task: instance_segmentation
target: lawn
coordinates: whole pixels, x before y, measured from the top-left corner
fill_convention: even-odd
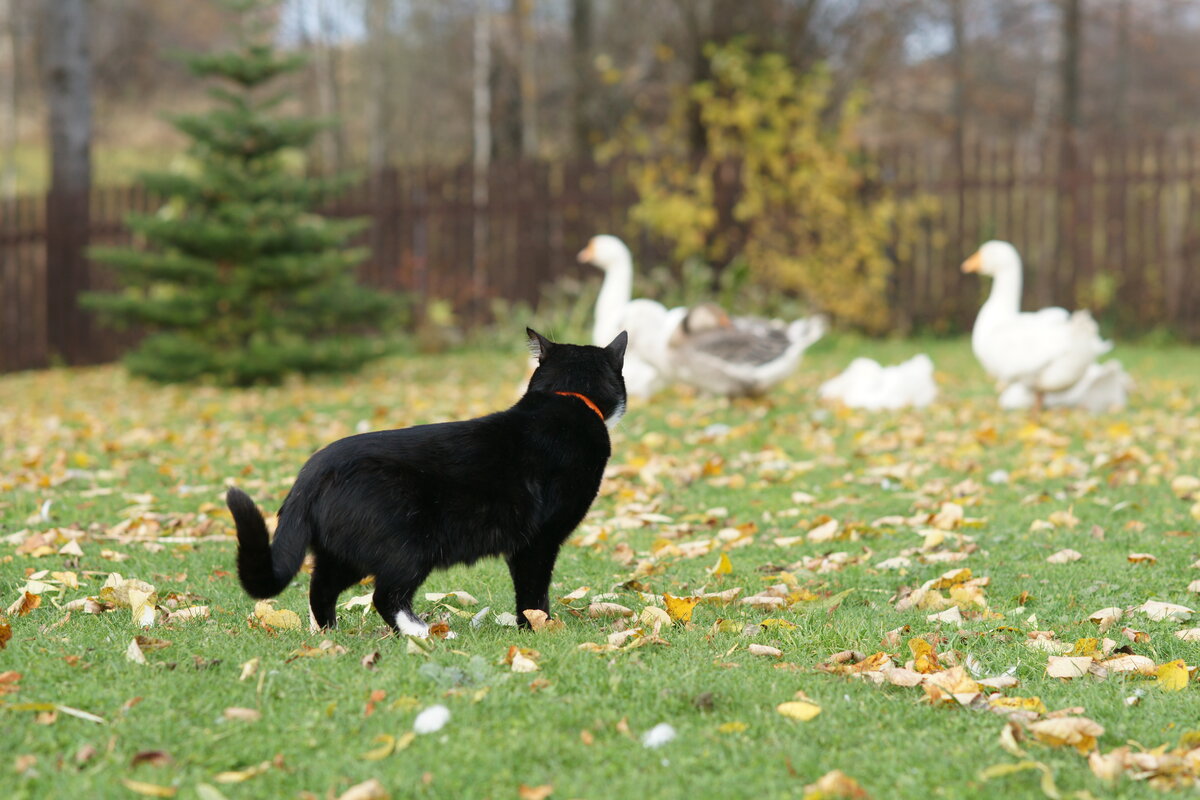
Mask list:
[[[421,646],[393,636],[368,606],[342,608],[337,632],[309,633],[304,573],[276,601],[304,624],[256,606],[239,588],[222,487],[234,481],[273,511],[310,452],[354,431],[474,416],[509,405],[526,362],[518,351],[393,358],[360,375],[251,391],[149,387],[110,367],[0,376],[0,596],[12,637],[0,652],[0,782],[10,797],[334,797],[374,777],[397,798],[665,798],[842,796],[810,785],[839,769],[875,799],[983,796],[1158,797],[1200,775],[1200,727],[1200,684],[1169,662],[1200,663],[1200,642],[1176,636],[1200,623],[1181,610],[1157,620],[1155,600],[1197,608],[1200,493],[1184,476],[1200,476],[1200,350],[1122,345],[1116,351],[1140,386],[1129,411],[1116,415],[1002,413],[965,340],[880,343],[844,338],[819,343],[794,377],[764,401],[727,401],[673,391],[631,407],[614,436],[614,457],[597,503],[560,557],[551,594],[562,628],[526,634],[496,621],[513,610],[507,570],[497,561],[432,575],[422,592],[468,592],[417,606],[457,635]],[[860,353],[893,362],[921,350],[932,354],[942,392],[937,405],[914,413],[857,413],[820,405],[815,388]],[[662,624],[663,594],[702,598],[687,623]],[[441,703],[450,720],[436,732],[411,736],[416,715]],[[154,597],[135,594],[113,590],[114,574],[152,584]],[[673,726],[675,739],[650,749],[642,737],[661,722]],[[624,605],[634,618],[591,617],[593,602]],[[1075,679],[1049,677],[1050,664],[1089,670]],[[344,603],[371,593],[361,585],[343,595]]]

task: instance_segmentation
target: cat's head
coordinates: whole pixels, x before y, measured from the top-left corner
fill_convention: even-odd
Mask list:
[[[556,343],[527,327],[528,345],[539,363],[529,381],[528,392],[570,392],[584,395],[600,410],[609,429],[613,428],[624,413],[626,405],[626,391],[622,372],[628,336],[623,330],[605,347]]]

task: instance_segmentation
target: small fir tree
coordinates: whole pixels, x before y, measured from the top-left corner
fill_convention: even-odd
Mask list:
[[[126,223],[145,246],[134,249],[96,248],[93,257],[114,267],[123,288],[117,292],[88,294],[83,303],[114,323],[141,325],[149,333],[125,359],[131,372],[164,382],[210,379],[229,386],[277,381],[287,374],[354,370],[383,351],[381,342],[367,334],[393,310],[390,297],[356,285],[352,269],[366,257],[365,249],[347,247],[347,240],[364,226],[360,220],[329,220],[311,209],[345,184],[345,178],[315,179],[303,175],[295,155],[310,144],[327,122],[281,115],[278,108],[288,94],[268,91],[277,78],[301,69],[304,57],[277,52],[254,23],[259,0],[241,0],[244,40],[231,51],[185,57],[191,73],[223,82],[209,92],[219,105],[210,112],[173,117],[173,125],[192,140],[188,150],[193,169],[142,175],[147,190],[168,200],[158,213],[130,215]]]

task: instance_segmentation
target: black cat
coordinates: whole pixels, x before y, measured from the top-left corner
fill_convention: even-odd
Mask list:
[[[281,508],[275,539],[270,543],[264,519],[251,497],[231,486],[226,498],[237,528],[239,579],[250,596],[263,599],[279,594],[297,573],[309,548],[315,556],[309,603],[317,625],[334,628],[338,594],[369,575],[375,575],[374,606],[387,623],[401,633],[426,637],[429,628],[412,612],[412,597],[432,570],[491,556],[505,556],[514,585],[518,622],[527,625],[523,609],[549,610],[548,589],[559,548],[587,512],[598,491],[611,448],[608,430],[625,412],[626,395],[622,372],[627,336],[623,331],[606,348],[557,344],[527,328],[530,346],[540,363],[530,378],[527,393],[510,409],[476,419],[361,434],[338,440],[313,455],[301,470]]]

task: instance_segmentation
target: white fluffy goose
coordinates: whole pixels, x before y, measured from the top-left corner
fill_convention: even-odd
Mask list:
[[[587,245],[578,255],[579,262],[591,264],[604,271],[604,278],[597,301],[593,329],[593,343],[601,341],[608,342],[623,329],[630,335],[623,370],[627,393],[639,397],[647,397],[665,386],[668,381],[669,363],[666,353],[669,337],[686,311],[682,309],[667,310],[660,302],[644,299],[632,300],[633,266],[630,250],[619,238],[609,235],[598,235],[590,239]]]
[[[1098,327],[1090,312],[1082,310],[1071,313],[1055,306],[1035,312],[1021,312],[1022,262],[1014,246],[1006,242],[993,240],[986,243],[963,263],[962,270],[992,276],[993,284],[990,294],[977,316],[972,333],[972,348],[985,371],[996,380],[1002,391],[1018,383],[1033,394],[1034,413],[1042,410],[1046,394],[1064,391],[1078,383],[1100,355],[1111,349],[1112,344],[1100,338]]]

